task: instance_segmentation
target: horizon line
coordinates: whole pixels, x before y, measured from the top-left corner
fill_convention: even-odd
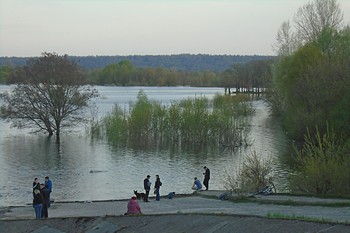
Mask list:
[[[216,54],[196,53],[187,53],[167,54],[138,54],[120,55],[116,55],[118,54],[112,55],[75,55],[63,54],[59,54],[55,52],[50,52],[48,53],[53,53],[58,55],[61,56],[66,55],[70,57],[108,57],[117,56],[121,57],[140,56],[178,56],[182,55],[197,56],[201,56],[199,55],[206,56],[267,56],[274,57],[278,55],[260,54]],[[41,57],[41,55],[39,56],[23,56],[11,55],[7,55],[5,56],[0,56],[0,58],[30,58]]]

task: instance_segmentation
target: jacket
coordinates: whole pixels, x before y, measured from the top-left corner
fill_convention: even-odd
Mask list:
[[[162,181],[161,183],[160,178],[157,178],[155,184],[154,188],[159,189],[162,184]]]
[[[35,194],[34,197],[33,201],[33,205],[43,204],[43,198],[41,194],[42,193],[37,193],[39,194]]]
[[[150,183],[149,179],[145,178],[147,179],[144,179],[144,189],[146,190],[150,190],[151,186],[151,181]]]
[[[130,199],[127,206],[127,214],[139,214],[141,213],[141,209],[139,205],[139,204],[136,199]]]

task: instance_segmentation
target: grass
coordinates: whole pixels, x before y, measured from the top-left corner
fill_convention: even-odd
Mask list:
[[[332,221],[331,219],[321,218],[308,217],[300,215],[288,215],[277,213],[269,213],[265,216],[268,218],[273,219],[293,220],[296,220],[308,222],[322,223],[326,224],[331,223],[333,223],[342,224],[337,221]]]
[[[249,202],[254,202],[260,204],[270,204],[277,205],[296,206],[313,206],[332,207],[350,207],[350,202],[336,202],[332,203],[314,202],[307,202],[288,200],[254,200]]]
[[[278,195],[282,196],[288,196],[295,197],[293,196],[299,197],[297,196],[304,197],[322,198],[327,198],[332,199],[336,198],[337,199],[342,199],[346,200],[350,199],[350,197],[349,195],[327,194],[321,194],[317,195],[309,193],[305,193],[299,192],[301,193],[278,193]]]
[[[237,197],[233,197],[228,201],[235,203],[252,203],[268,205],[275,205],[298,206],[314,206],[339,208],[344,207],[350,207],[350,202],[335,202],[331,203],[319,202],[307,202],[288,200],[258,200],[255,198],[249,197],[239,196]],[[341,222],[330,219],[325,218],[321,218],[309,217],[301,215],[289,215],[277,213],[269,213],[262,218],[276,219],[293,220],[326,224],[336,224],[349,225],[349,221]],[[214,195],[202,195],[202,197],[213,199],[217,199],[218,197]],[[293,198],[293,195],[290,196]]]
[[[236,196],[232,196],[229,201],[236,203],[255,203],[263,205],[274,205],[295,206],[311,206],[330,207],[337,208],[346,207],[350,207],[350,201],[348,202],[344,201],[344,202],[339,201],[329,202],[313,201],[315,202],[306,201],[292,200],[293,196],[296,196],[294,195],[287,195],[291,197],[291,199],[285,200],[268,200],[258,199],[252,196],[247,196],[240,195]],[[218,199],[218,195],[202,195],[199,193],[195,194],[195,195],[204,197],[210,199]],[[286,196],[286,194],[277,194],[280,196]],[[298,197],[302,197],[304,196],[298,195]],[[303,197],[307,197],[309,196],[305,196]]]

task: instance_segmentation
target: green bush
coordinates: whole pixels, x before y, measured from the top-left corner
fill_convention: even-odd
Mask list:
[[[130,113],[128,117],[128,129],[130,137],[137,141],[142,141],[142,139],[147,138],[150,134],[150,128],[152,120],[153,107],[146,94],[141,90],[138,94],[136,103],[130,108]]]
[[[105,127],[100,127],[105,129],[105,133],[108,140],[114,144],[119,143],[117,142],[123,141],[125,142],[127,138],[127,122],[126,115],[119,106],[116,105],[112,111],[111,113],[104,117],[103,122],[103,126]]]
[[[291,175],[290,180],[291,192],[300,192],[316,194],[322,194],[341,195],[350,194],[350,163],[349,144],[342,142],[341,137],[336,136],[334,132],[329,130],[321,136],[317,129],[316,137],[311,137],[309,133],[305,138],[305,143],[302,149],[296,151],[296,163],[297,163],[295,171]]]
[[[242,194],[247,193],[256,192],[264,188],[271,183],[272,183],[273,179],[272,168],[273,170],[273,160],[269,157],[266,159],[263,158],[258,154],[254,151],[245,159],[243,163],[238,170],[234,171],[227,171],[223,182],[224,186],[227,190],[231,190],[236,193]]]

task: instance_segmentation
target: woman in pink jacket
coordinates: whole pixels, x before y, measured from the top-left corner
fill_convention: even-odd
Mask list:
[[[141,209],[138,202],[136,197],[134,195],[129,201],[127,207],[127,211],[126,215],[133,214],[141,214]]]

